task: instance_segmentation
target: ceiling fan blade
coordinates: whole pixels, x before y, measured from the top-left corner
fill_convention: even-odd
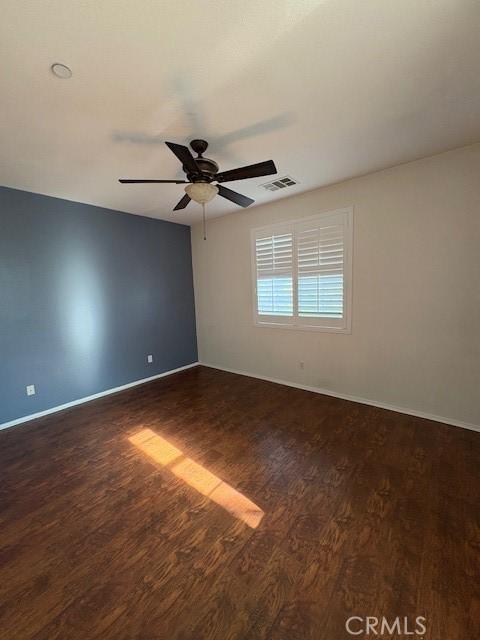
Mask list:
[[[176,156],[189,173],[198,173],[199,171],[192,154],[189,149],[185,146],[174,143],[168,142],[164,142]]]
[[[221,185],[218,185],[218,191],[219,195],[243,207],[247,207],[256,201],[243,195],[237,192],[227,188]]]
[[[227,171],[216,174],[215,181],[222,182],[232,181],[269,175],[277,173],[276,167],[273,160],[263,162]]]
[[[191,200],[191,198],[187,195],[189,194],[185,194],[173,209],[174,211],[178,210],[183,209],[188,205]]]
[[[119,182],[123,184],[147,183],[162,183],[169,184],[167,183],[176,184],[186,184],[189,182],[182,180],[165,180],[145,179],[119,179]]]

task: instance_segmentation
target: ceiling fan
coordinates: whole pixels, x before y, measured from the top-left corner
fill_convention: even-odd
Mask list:
[[[186,184],[185,194],[173,209],[174,211],[184,209],[192,199],[203,206],[214,198],[217,194],[242,207],[247,207],[252,204],[254,200],[222,185],[221,183],[263,176],[275,174],[277,170],[273,161],[271,160],[226,171],[220,173],[218,163],[202,156],[209,144],[204,140],[196,139],[190,142],[190,146],[197,155],[195,159],[187,146],[169,142],[164,142],[181,162],[187,179],[183,180],[128,179],[120,179],[119,182],[123,184],[142,183],[163,183]]]

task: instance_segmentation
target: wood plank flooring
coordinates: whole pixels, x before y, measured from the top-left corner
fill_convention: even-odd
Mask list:
[[[199,640],[203,639],[328,640],[375,637],[371,634],[348,635],[344,625],[348,617],[409,618],[410,631],[417,615],[425,617],[429,640],[472,640],[480,637],[480,434],[461,429],[203,367],[199,367],[23,425],[0,432],[0,638],[7,640]],[[229,504],[208,498],[213,475],[264,511],[259,523],[248,524],[228,510]],[[160,451],[141,450],[133,437],[146,428],[159,436]],[[179,472],[176,460],[193,460],[194,479]]]

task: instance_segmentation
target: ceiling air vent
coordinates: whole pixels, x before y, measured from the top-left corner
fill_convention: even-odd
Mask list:
[[[293,179],[289,176],[285,176],[285,177],[277,179],[273,181],[259,185],[270,191],[277,191],[277,190],[293,186],[299,183]]]

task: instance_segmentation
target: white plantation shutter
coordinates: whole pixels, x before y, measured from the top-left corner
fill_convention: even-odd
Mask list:
[[[350,323],[352,224],[352,209],[344,209],[289,223],[252,231],[252,257],[253,263],[255,323],[260,325],[348,332]]]
[[[257,293],[257,311],[259,315],[278,316],[291,316],[293,312],[293,232],[288,230],[280,230],[274,234],[264,235],[260,234],[255,240],[256,285]]]
[[[343,282],[344,260],[344,247],[345,225],[341,216],[335,216],[328,218],[319,218],[297,226],[297,267],[298,289],[298,315],[302,317],[319,317],[342,318],[343,314],[344,290]]]

